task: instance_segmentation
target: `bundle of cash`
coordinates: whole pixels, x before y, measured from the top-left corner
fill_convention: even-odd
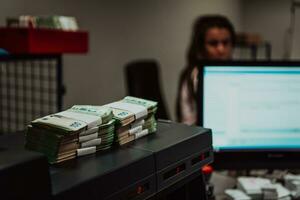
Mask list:
[[[65,111],[37,119],[31,122],[27,129],[26,136],[26,148],[44,153],[47,157],[50,163],[57,163],[80,156],[94,153],[98,150],[102,150],[110,148],[113,143],[115,120],[111,118],[113,117],[112,111],[110,108],[98,106],[76,105]]]
[[[139,98],[128,96],[123,99],[124,103],[125,102],[138,105],[143,106],[147,109],[147,113],[148,113],[144,121],[145,121],[144,126],[143,124],[143,129],[148,129],[148,132],[151,133],[155,132],[157,129],[157,123],[155,117],[155,115],[157,111],[157,102],[152,101]]]
[[[26,15],[22,15],[18,17],[10,17],[6,19],[6,20],[7,27],[16,27],[37,28],[58,29],[68,31],[76,31],[80,28],[78,28],[78,24],[75,17],[69,16],[55,16],[57,15],[51,16],[38,16]]]
[[[237,185],[237,189],[240,189],[253,199],[262,199],[263,195],[262,190],[262,188],[264,185],[271,184],[271,182],[269,179],[252,177],[239,177],[238,180]]]
[[[47,157],[50,163],[56,163],[61,162],[65,160],[71,159],[76,157],[76,151],[79,146],[78,139],[79,141],[79,134],[85,131],[87,125],[78,120],[74,119],[67,118],[59,115],[51,115],[41,118],[37,119],[31,122],[27,129],[26,136],[26,142],[25,144],[26,148],[44,153]]]
[[[296,199],[300,198],[300,175],[296,175],[288,173],[284,177],[284,181],[285,187],[289,189],[294,199]]]
[[[113,114],[111,109],[106,107],[97,106],[83,105],[79,105],[77,106],[72,106],[71,110],[84,114],[94,115],[101,116],[101,123],[89,127],[83,132],[79,134],[79,141],[80,147],[77,151],[77,155],[88,154],[93,153],[97,151],[104,150],[111,148],[113,143],[114,137],[115,126],[115,121],[113,118]]]
[[[227,189],[226,188],[225,193],[229,200],[251,200],[251,198],[242,191],[237,189]]]
[[[272,184],[267,184],[262,186],[263,198],[263,199],[268,200],[280,199],[281,200],[291,200],[291,194],[289,190],[288,190],[279,183],[275,184],[271,183]]]
[[[277,190],[275,186],[276,185],[274,185],[270,183],[271,184],[267,184],[263,186],[262,187],[263,199],[278,199],[278,195]]]
[[[117,140],[116,140],[119,145],[123,145],[135,140],[148,134],[153,133],[157,130],[157,123],[155,118],[155,114],[157,109],[157,102],[147,100],[134,97],[128,96],[121,100],[105,105],[113,110],[114,118],[116,121],[116,134]]]
[[[101,143],[98,147],[97,145],[97,151],[109,149],[112,147],[114,141],[115,131],[115,121],[116,120],[112,119],[107,123],[103,124],[100,126],[99,127],[98,137],[101,138]]]

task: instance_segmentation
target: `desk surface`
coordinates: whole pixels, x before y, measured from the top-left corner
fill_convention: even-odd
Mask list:
[[[43,156],[39,153],[31,151],[28,151],[24,149],[24,134],[21,132],[18,133],[8,134],[0,136],[0,170],[16,165],[32,160],[39,159],[43,158]]]
[[[152,154],[149,152],[141,151],[133,149],[117,149],[100,154],[90,155],[67,161],[57,166],[52,166],[50,169],[53,195],[57,195],[72,190],[76,190],[82,192],[90,191],[89,187],[93,185],[102,190],[101,195],[102,197],[108,196],[112,193],[117,191],[121,188],[123,188],[155,173],[154,163]]]
[[[28,151],[24,149],[24,137],[23,133],[16,133],[14,134],[10,134],[4,135],[0,137],[0,177],[1,199],[42,199],[46,200],[46,199],[50,198],[51,193],[50,180],[48,169],[48,164],[46,158],[41,154],[36,152]]]
[[[175,144],[178,144],[184,142],[188,140],[196,135],[200,135],[206,133],[209,129],[202,128],[194,126],[189,126],[182,124],[163,122],[158,122],[158,127],[157,133],[149,135],[149,136],[141,138],[133,143],[132,147],[148,150],[150,150],[154,152],[159,152],[163,150],[167,149]],[[203,141],[206,145],[210,145],[211,143],[210,138],[206,138],[209,140]]]
[[[212,146],[211,130],[194,126],[188,126],[183,124],[163,122],[158,122],[158,128],[157,133],[148,136],[140,139],[130,144],[130,147],[133,148],[148,151],[154,153],[156,160],[156,165],[158,171],[174,163],[184,159],[196,153],[207,150],[210,150]]]

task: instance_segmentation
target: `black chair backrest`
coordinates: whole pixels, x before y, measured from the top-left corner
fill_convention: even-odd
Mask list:
[[[158,63],[154,60],[139,60],[128,63],[125,67],[125,73],[127,85],[127,91],[128,95],[156,101],[158,102],[158,108],[156,116],[161,119],[169,119],[169,116],[167,110],[161,90],[160,83],[160,72]]]

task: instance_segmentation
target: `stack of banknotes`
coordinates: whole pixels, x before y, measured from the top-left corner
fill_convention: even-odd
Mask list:
[[[114,144],[123,145],[144,136],[157,131],[157,123],[155,118],[155,114],[157,109],[157,102],[147,100],[128,96],[121,100],[103,106],[81,105],[75,105],[67,110],[40,118],[33,121],[28,125],[26,133],[26,139],[25,148],[43,153],[47,156],[49,163],[57,163],[77,157],[95,153],[95,152],[110,149]]]
[[[112,110],[108,107],[80,105],[76,105],[65,111],[50,115],[34,120],[28,126],[26,134],[26,141],[25,145],[27,149],[38,151],[43,153],[47,156],[49,163],[57,163],[74,158],[76,157],[94,153],[99,150],[104,150],[110,148],[113,144],[115,129],[115,121],[113,118]]]
[[[114,118],[116,121],[116,141],[119,145],[123,145],[144,136],[154,132],[157,130],[157,123],[155,118],[155,114],[157,110],[157,102],[129,96],[128,96],[121,100],[105,105],[104,106],[112,109]]]

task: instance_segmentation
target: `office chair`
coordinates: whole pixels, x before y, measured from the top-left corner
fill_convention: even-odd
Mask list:
[[[127,91],[128,95],[142,98],[152,100],[158,102],[158,109],[156,115],[157,118],[164,119],[169,119],[169,117],[163,96],[161,91],[160,82],[160,76],[159,65],[157,61],[149,59],[145,60],[141,60],[133,61],[129,63],[125,66],[125,73],[127,85]]]

